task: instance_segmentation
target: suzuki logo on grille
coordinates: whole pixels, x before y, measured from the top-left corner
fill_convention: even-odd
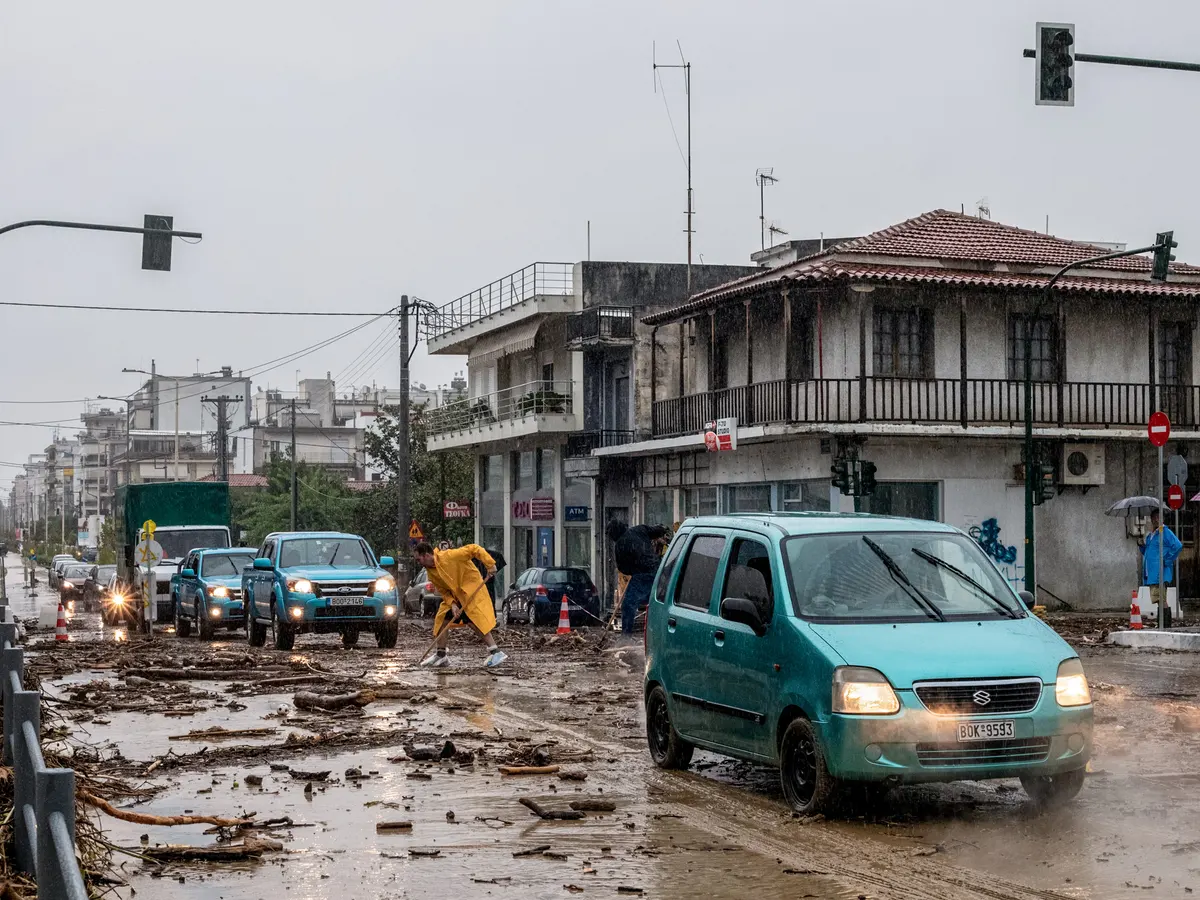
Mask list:
[[[350,586],[343,586],[335,590],[337,594],[350,594],[354,593],[354,588]]]
[[[972,696],[974,703],[980,706],[987,706],[991,701],[991,694],[983,690],[977,690]]]

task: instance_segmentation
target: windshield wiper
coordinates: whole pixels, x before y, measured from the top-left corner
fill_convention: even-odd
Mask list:
[[[340,542],[334,545],[335,546],[332,554],[328,563],[328,567],[334,567],[334,560],[336,557],[337,552],[340,547]]]
[[[973,587],[981,594],[992,602],[1010,618],[1016,619],[1022,616],[1006,604],[1002,600],[972,577],[952,564],[936,556],[918,548],[913,547],[912,552],[933,565],[949,572]]]
[[[910,597],[924,610],[930,615],[940,621],[945,622],[946,617],[911,581],[898,564],[888,553],[868,536],[863,535],[863,540],[884,564],[894,580],[903,587]]]

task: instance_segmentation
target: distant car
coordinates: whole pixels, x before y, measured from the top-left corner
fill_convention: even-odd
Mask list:
[[[61,601],[72,610],[78,600],[82,606],[86,584],[92,573],[92,566],[77,562],[64,568],[59,579],[59,592]]]
[[[587,571],[578,567],[541,567],[528,569],[519,576],[508,593],[501,602],[502,619],[508,623],[526,623],[536,625],[548,625],[558,623],[563,596],[567,597],[569,618],[572,626],[603,624],[600,618],[600,603],[598,593]]]
[[[109,582],[116,573],[116,565],[106,565],[102,566],[92,566],[90,575],[84,586],[84,609],[89,612],[99,608],[103,595],[108,589]]]
[[[217,628],[224,627],[230,630],[243,627],[245,621],[242,594],[242,577],[244,569],[252,569],[256,551],[252,548],[192,550],[180,564],[180,574],[172,578],[171,588],[175,604],[174,617],[178,637],[187,637],[194,626],[201,640],[211,640]]]
[[[79,562],[73,555],[65,554],[60,554],[53,557],[50,563],[49,569],[48,580],[49,584],[52,589],[58,589],[62,571],[67,565]]]
[[[430,617],[434,615],[442,600],[441,595],[436,591],[428,580],[426,570],[421,568],[404,595],[404,615],[411,616]]]

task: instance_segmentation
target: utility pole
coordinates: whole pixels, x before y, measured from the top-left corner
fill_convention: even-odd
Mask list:
[[[174,481],[179,481],[180,445],[180,433],[179,424],[180,418],[179,403],[180,399],[179,394],[179,380],[176,376],[175,381],[174,420]]]
[[[223,395],[216,398],[202,398],[203,403],[216,405],[216,447],[218,466],[218,476],[220,481],[228,483],[228,425],[227,406],[231,399],[234,403],[241,402],[239,398],[231,398]],[[293,455],[295,450],[293,446]]]
[[[683,69],[687,114],[686,139],[686,157],[685,161],[687,180],[687,199],[686,222],[687,246],[687,292],[690,296],[692,283],[693,229],[692,224],[694,212],[693,204],[691,138],[691,96],[690,85],[691,65],[684,57],[680,48],[681,64],[658,64],[655,57],[652,64],[655,74],[659,68]],[[654,85],[657,89],[657,78]]]
[[[296,401],[294,397],[290,404],[290,447],[292,467],[291,474],[290,530],[297,531],[298,507],[297,451],[296,444]]]
[[[402,556],[411,518],[409,487],[410,459],[410,406],[409,389],[410,383],[409,360],[409,319],[410,307],[408,295],[401,295],[399,330],[400,354],[400,386],[397,461],[397,541],[396,545],[397,557]]]

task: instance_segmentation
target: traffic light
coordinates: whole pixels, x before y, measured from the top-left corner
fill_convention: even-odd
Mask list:
[[[143,233],[143,251],[142,270],[171,271],[172,236],[167,235]],[[145,215],[143,228],[148,229],[153,229],[169,231],[173,229],[173,217],[163,216]]]
[[[844,458],[837,458],[833,463],[831,467],[832,479],[832,484],[840,490],[842,494],[850,494],[852,489],[851,469],[850,462]]]
[[[1036,94],[1035,103],[1040,105],[1074,106],[1073,84],[1073,36],[1074,26],[1069,24],[1037,23],[1036,47],[1037,63]]]
[[[874,462],[867,460],[860,461],[860,475],[859,490],[861,495],[870,495],[874,493],[876,486],[876,475],[877,467]]]
[[[1156,234],[1156,248],[1154,252],[1153,265],[1151,279],[1155,281],[1165,282],[1168,276],[1170,263],[1176,260],[1176,256],[1170,252],[1179,246],[1173,239],[1173,230]]]
[[[1034,505],[1041,505],[1056,496],[1054,480],[1054,466],[1047,462],[1038,462],[1034,468],[1033,499]]]

